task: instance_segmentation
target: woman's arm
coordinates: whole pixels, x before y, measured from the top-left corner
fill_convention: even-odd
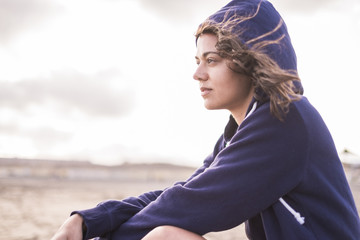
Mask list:
[[[282,196],[297,186],[302,179],[307,163],[308,142],[306,130],[297,113],[289,113],[285,122],[281,122],[273,118],[268,112],[268,108],[261,110],[259,109],[249,117],[234,137],[231,144],[217,155],[212,165],[203,172],[183,185],[176,185],[166,190],[154,201],[148,205],[113,232],[108,238],[133,240],[140,239],[157,226],[171,225],[202,235],[208,232],[225,230],[236,226],[272,205]]]
[[[138,197],[130,197],[125,199],[121,201],[111,200],[105,201],[99,204],[95,208],[79,211],[75,211],[71,214],[81,215],[86,231],[84,231],[84,238],[87,239],[100,236],[103,236],[112,231],[116,229],[123,223],[154,201],[162,194],[163,190],[159,190],[142,194]],[[213,159],[212,155],[211,155],[204,160],[204,165],[195,171],[195,173],[186,181],[189,181],[204,171],[210,164]],[[184,185],[186,182],[179,182],[174,185]],[[68,223],[71,224],[72,222]]]
[[[75,214],[68,218],[59,229],[56,233],[51,239],[52,240],[82,240],[83,238],[83,220],[81,216],[77,214]]]

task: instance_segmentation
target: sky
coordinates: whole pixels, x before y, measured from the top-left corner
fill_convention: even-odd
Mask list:
[[[125,162],[164,162],[197,166],[210,154],[216,141],[221,134],[230,114],[226,111],[209,111],[204,108],[197,82],[191,78],[196,67],[194,58],[196,50],[194,36],[195,29],[203,20],[228,2],[224,0],[33,0],[0,0],[0,157],[9,157],[66,160],[86,160],[101,164],[117,164]],[[271,1],[282,15],[288,27],[298,58],[298,69],[305,91],[305,95],[320,112],[332,134],[339,153],[345,148],[360,155],[360,137],[359,82],[358,67],[360,52],[360,0],[354,0],[275,0]]]

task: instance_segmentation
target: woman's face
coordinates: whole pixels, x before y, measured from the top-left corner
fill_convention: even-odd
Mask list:
[[[201,94],[204,100],[204,104],[207,109],[228,109],[236,119],[236,115],[245,115],[245,114],[254,94],[254,89],[250,80],[247,76],[235,72],[230,69],[226,63],[230,60],[220,57],[215,46],[217,42],[217,37],[212,34],[203,34],[198,38],[197,45],[197,52],[195,58],[198,66],[194,74],[193,78],[199,81]]]

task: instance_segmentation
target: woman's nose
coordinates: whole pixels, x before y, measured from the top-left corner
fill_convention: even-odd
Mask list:
[[[194,74],[193,75],[193,79],[199,81],[206,81],[208,79],[208,75],[204,68],[200,65],[199,65],[196,70]]]

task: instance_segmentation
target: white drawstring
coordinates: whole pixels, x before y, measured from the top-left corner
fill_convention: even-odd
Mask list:
[[[296,212],[291,206],[287,204],[283,198],[280,198],[279,200],[285,207],[295,218],[302,226],[305,222],[305,218],[303,217],[301,217],[300,213]],[[254,103],[251,110],[249,112],[244,119],[244,120],[248,117],[255,111],[257,106],[257,102],[254,102]],[[228,146],[230,142],[230,141],[226,143],[226,146]]]
[[[257,102],[254,102],[253,106],[252,107],[252,108],[245,117],[244,120],[248,117],[255,111],[257,106]],[[225,143],[225,147],[228,147],[229,143],[230,145],[231,140]]]
[[[302,225],[305,223],[305,218],[303,217],[301,217],[300,213],[296,212],[293,208],[284,201],[283,198],[280,198],[279,200],[291,214],[295,217],[298,222]]]
[[[302,226],[305,222],[305,218],[303,217],[301,217],[300,213],[296,212],[291,206],[287,204],[283,198],[280,198],[279,200],[285,207],[295,218]],[[255,110],[257,106],[257,102],[254,102],[254,103],[251,110],[249,112],[244,119],[244,120],[252,114]],[[230,143],[230,142],[231,141],[227,142],[226,146]]]
[[[251,110],[249,112],[244,119],[244,120],[248,117],[255,111],[257,106],[257,102],[254,102],[254,103]]]

